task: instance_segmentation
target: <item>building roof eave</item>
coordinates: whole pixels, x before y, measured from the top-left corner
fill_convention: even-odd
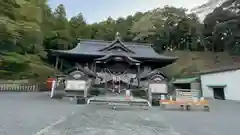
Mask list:
[[[157,62],[158,61],[171,61],[172,63],[176,61],[178,58],[178,57],[162,56],[160,55],[156,57],[151,57],[135,56],[128,56],[134,59],[136,59],[140,61],[143,60],[155,61]],[[102,54],[90,54],[78,53],[74,53],[63,50],[49,50],[53,56],[69,55],[78,56],[78,55],[87,56],[105,57],[105,56],[107,57],[108,53],[107,55],[105,54],[106,55]]]
[[[160,75],[164,77],[165,78],[167,78],[167,76],[163,74],[163,73],[158,70],[160,69],[155,69],[155,70],[148,72],[144,72],[141,74],[140,75],[140,79],[145,79],[151,77],[155,75]]]
[[[141,61],[135,59],[129,56],[122,54],[123,55],[117,54],[119,55],[113,54],[110,54],[106,55],[102,57],[95,59],[95,61],[104,61],[110,59],[112,58],[110,57],[123,57],[127,58],[130,62],[135,63],[141,63]]]
[[[190,78],[180,78],[176,79],[171,83],[176,84],[186,84],[191,83],[195,81],[199,81],[199,78],[197,77],[192,77]]]
[[[199,75],[203,75],[210,74],[218,73],[231,71],[238,70],[240,69],[240,66],[238,65],[232,65],[230,66],[226,66],[218,68],[212,69],[201,71],[200,70]]]

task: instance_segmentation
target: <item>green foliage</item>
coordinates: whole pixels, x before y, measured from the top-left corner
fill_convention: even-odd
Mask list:
[[[48,0],[0,0],[0,48],[1,52],[8,52],[0,54],[1,58],[1,65],[0,74],[6,78],[10,75],[16,78],[39,78],[43,79],[47,76],[55,72],[52,67],[42,60],[47,60],[45,49],[60,49],[64,50],[73,48],[79,39],[89,39],[114,40],[116,32],[120,32],[122,40],[127,41],[134,41],[154,44],[155,50],[159,53],[169,50],[207,51],[217,52],[222,51],[227,51],[236,54],[240,54],[239,12],[239,1],[235,0],[228,0],[206,17],[202,24],[196,14],[188,14],[186,9],[168,6],[143,13],[139,12],[133,15],[130,15],[125,18],[121,17],[115,20],[110,17],[102,22],[92,24],[88,24],[81,13],[67,20],[66,11],[64,5],[60,4],[56,9],[51,9],[47,4]],[[185,74],[189,72],[195,72],[199,70],[199,66],[189,64],[185,64],[185,68],[174,69],[173,73],[175,76]],[[201,7],[205,7],[214,5],[210,2]],[[198,61],[201,65],[204,61]]]
[[[0,55],[1,59],[0,64],[0,71],[1,79],[21,79],[25,78],[28,79],[32,79],[41,81],[46,80],[46,79],[49,75],[53,75],[56,71],[54,71],[52,67],[49,65],[44,63],[41,59],[41,58],[36,55],[21,55],[17,53],[11,53],[7,52],[9,53],[1,53]]]
[[[169,78],[174,78],[191,77],[199,75],[199,72],[211,69],[218,69],[227,65],[232,65],[239,66],[240,61],[239,56],[228,55],[230,54],[226,52],[214,52],[216,53],[210,52],[188,51],[175,51],[173,52],[167,52],[163,53],[166,55],[173,56],[178,56],[179,58],[175,63],[167,66],[161,69],[162,72],[166,74]]]
[[[186,9],[167,6],[143,13],[139,12],[132,16],[129,16],[125,18],[119,18],[115,20],[110,17],[102,22],[91,24],[87,24],[84,17],[81,13],[73,17],[68,21],[64,5],[60,4],[53,12],[47,4],[46,0],[39,1],[35,0],[4,0],[0,2],[0,35],[1,49],[23,53],[37,53],[41,50],[35,48],[58,49],[67,49],[72,48],[77,38],[82,38],[108,40],[113,40],[116,32],[120,32],[121,36],[124,41],[134,41],[150,43],[155,45],[156,50],[160,52],[167,49],[170,50],[183,50],[206,51],[208,50],[215,51],[231,50],[236,52],[238,50],[234,44],[238,44],[237,24],[233,22],[224,23],[220,26],[217,22],[227,22],[222,19],[224,19],[238,15],[238,13],[231,12],[234,7],[232,7],[226,10],[222,10],[235,2],[229,0],[220,7],[215,9],[215,11],[209,14],[204,21],[204,25],[200,23],[198,17],[194,14],[188,14]],[[234,35],[227,35],[222,42],[223,32],[229,31],[230,28]]]
[[[23,62],[18,62],[10,60],[11,61],[8,60],[6,60],[2,62],[1,67],[4,71],[5,70],[16,72],[20,72],[23,71],[28,68],[29,68],[29,65],[27,63]]]
[[[133,89],[132,92],[133,96],[138,97],[146,98],[147,92],[143,90],[139,89]]]
[[[240,54],[240,48],[239,44],[240,40],[239,34],[240,36],[239,29],[239,7],[240,1],[238,0],[227,0],[223,1],[223,3],[218,0],[210,0],[207,3],[197,8],[198,11],[199,9],[202,13],[203,12],[209,8],[215,9],[209,14],[208,14],[204,20],[204,26],[205,26],[202,32],[204,36],[206,49],[207,48],[209,50],[214,52],[227,51],[232,54]],[[221,3],[220,5],[218,4]]]
[[[105,88],[93,87],[89,90],[90,95],[97,95],[95,96],[99,95],[103,95],[106,94],[106,89]]]
[[[154,43],[155,45],[156,50],[160,51],[161,50],[169,49],[174,50],[172,49],[183,50],[201,50],[202,43],[198,40],[202,38],[201,35],[201,25],[199,21],[199,20],[195,14],[187,14],[185,9],[166,6],[166,7],[162,8],[159,8],[147,13],[137,22],[133,25],[132,32],[139,34],[135,37],[135,40],[141,41],[142,40],[146,40],[147,42]]]

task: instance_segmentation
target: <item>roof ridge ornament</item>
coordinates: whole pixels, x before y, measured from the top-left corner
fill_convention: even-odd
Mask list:
[[[136,53],[134,52],[124,44],[121,40],[120,33],[118,32],[116,32],[115,40],[113,42],[107,46],[101,49],[98,50],[100,51],[104,51],[112,49],[117,46],[118,47],[120,47],[126,52]]]

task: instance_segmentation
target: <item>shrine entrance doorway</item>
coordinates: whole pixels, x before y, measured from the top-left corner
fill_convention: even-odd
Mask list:
[[[101,75],[103,79],[102,84],[104,83],[104,87],[107,91],[108,95],[110,93],[112,93],[118,94],[125,93],[125,90],[130,88],[130,85],[133,85],[132,80],[136,80],[135,83],[136,86],[139,86],[139,80],[140,62],[128,56],[122,55],[114,56],[116,55],[112,55],[107,57],[99,59],[95,62],[97,63],[99,68],[104,69],[104,70]]]

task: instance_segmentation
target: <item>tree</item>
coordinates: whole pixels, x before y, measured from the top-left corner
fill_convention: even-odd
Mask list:
[[[54,25],[53,27],[51,36],[46,39],[45,42],[47,47],[45,48],[49,48],[53,47],[57,49],[67,49],[72,48],[70,32],[69,27],[68,21],[66,15],[66,13],[64,5],[61,4],[57,6],[57,7],[53,13],[53,19],[51,20],[54,20]],[[53,41],[49,39],[54,39]]]
[[[23,53],[26,53],[30,51],[29,48],[30,45],[41,45],[42,43],[42,34],[41,30],[40,25],[42,22],[41,5],[45,4],[46,0],[36,2],[36,0],[22,0],[21,2],[14,0],[8,1],[10,0],[4,0],[0,2],[0,23],[2,24],[1,28],[5,30],[7,38],[3,36],[5,40],[1,42],[7,42],[12,44],[16,46],[14,51],[19,51]]]
[[[86,38],[90,39],[91,37],[91,30],[87,25],[87,24],[82,14],[80,12],[78,15],[71,18],[69,22],[70,31],[71,35],[71,37],[76,39],[77,38]]]
[[[239,17],[239,13],[238,9],[239,9],[240,2],[236,0],[226,0],[226,1],[222,3],[219,7],[215,8],[213,12],[207,15],[204,21],[205,27],[204,31],[205,37],[208,41],[208,47],[213,51],[223,51],[227,50],[231,53],[240,53],[240,49],[239,44],[240,40],[239,21],[240,23]]]
[[[187,50],[192,49],[199,50],[200,46],[202,46],[202,43],[198,41],[201,39],[201,25],[198,18],[195,14],[186,14],[186,9],[166,6],[167,7],[156,9],[150,12],[145,13],[145,15],[137,22],[133,25],[132,32],[137,34],[135,35],[138,35],[133,39],[139,41],[144,40],[147,42],[154,43],[158,46],[156,46],[157,50],[165,49],[169,48],[174,49]]]

